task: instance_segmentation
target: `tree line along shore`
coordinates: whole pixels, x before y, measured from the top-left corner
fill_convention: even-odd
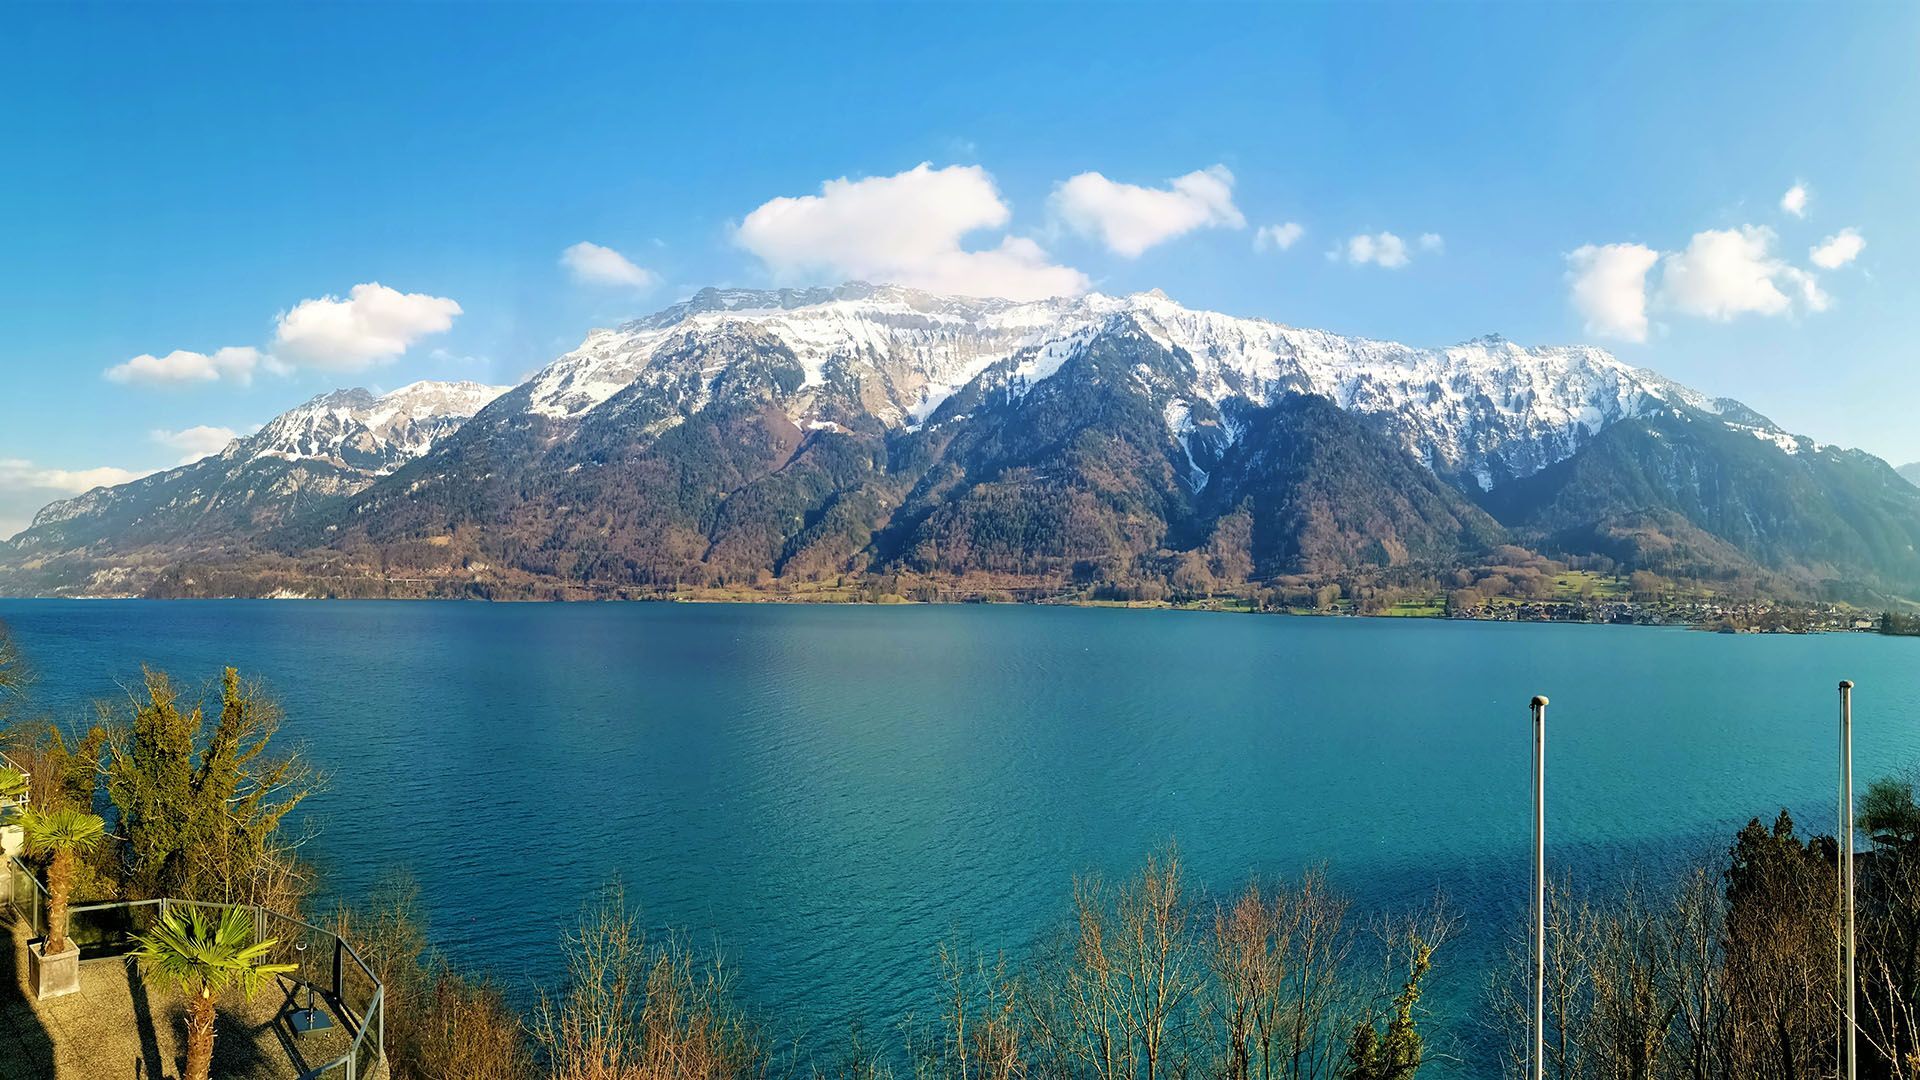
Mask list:
[[[409,574],[378,572],[344,562],[277,561],[236,565],[186,564],[170,567],[133,595],[151,598],[386,599],[471,599],[495,601],[630,601],[855,603],[1025,603],[1170,608],[1298,615],[1351,615],[1475,620],[1681,626],[1736,632],[1917,632],[1920,607],[1901,597],[1833,582],[1816,585],[1777,574],[1707,564],[1683,564],[1665,574],[1600,555],[1547,557],[1514,545],[1499,545],[1477,560],[1459,563],[1324,567],[1317,571],[1262,577],[1235,551],[1190,552],[1142,571],[1107,561],[1083,560],[1064,567],[1019,567],[946,573],[893,569],[883,572],[779,576],[768,572],[724,578],[666,576],[645,585],[506,574],[498,567]]]

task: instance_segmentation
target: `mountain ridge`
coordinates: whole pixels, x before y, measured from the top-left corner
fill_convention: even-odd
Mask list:
[[[360,387],[322,393],[274,418],[255,433],[237,438],[215,454],[114,487],[99,488],[42,507],[26,529],[5,543],[24,554],[71,544],[112,543],[116,534],[139,543],[190,535],[210,519],[258,526],[279,520],[302,499],[329,498],[360,488],[421,454],[507,388],[465,382],[417,382],[378,396]]]
[[[1185,308],[1157,292],[1014,303],[852,283],[810,290],[705,290],[651,315],[597,331],[515,387],[395,391],[456,399],[439,410],[416,402],[385,416],[364,391],[321,396],[274,420],[246,446],[254,474],[200,478],[268,497],[211,499],[222,514],[113,513],[143,481],[72,500],[0,552],[0,588],[87,591],[98,580],[191,590],[183,565],[231,582],[234,566],[365,582],[404,576],[451,595],[725,587],[882,575],[1007,579],[1029,590],[1175,580],[1241,589],[1272,581],[1445,569],[1514,542],[1563,557],[1597,556],[1704,580],[1822,594],[1846,586],[1919,596],[1920,488],[1889,488],[1886,463],[1790,434],[1737,400],[1711,397],[1592,346],[1523,347],[1495,334],[1433,350]],[[1852,516],[1841,529],[1796,517],[1796,497],[1825,489],[1847,494],[1818,513]],[[1676,459],[1656,441],[1711,428]]]
[[[1581,435],[1654,402],[1676,398],[1712,412],[1713,399],[1591,346],[1549,346],[1526,349],[1494,334],[1435,350],[1183,308],[1156,291],[1115,298],[1097,293],[1032,302],[945,297],[897,287],[853,283],[825,290],[705,290],[652,316],[591,333],[581,346],[533,376],[530,410],[552,419],[574,420],[640,376],[662,345],[738,323],[752,324],[788,347],[806,375],[804,386],[827,386],[832,363],[879,375],[869,411],[886,424],[909,427],[926,421],[956,389],[1016,352],[1068,343],[1119,316],[1131,316],[1152,336],[1195,357],[1195,391],[1211,403],[1236,395],[1260,402],[1290,391],[1322,394],[1346,409],[1406,415],[1402,441],[1438,471],[1472,473],[1481,487],[1534,470],[1576,447]],[[1021,374],[1037,382],[1049,373],[1043,364]],[[1525,416],[1537,401],[1546,408]]]

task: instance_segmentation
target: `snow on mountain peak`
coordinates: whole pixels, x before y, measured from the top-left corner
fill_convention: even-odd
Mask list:
[[[232,444],[222,454],[231,457],[277,457],[289,460],[321,460],[347,468],[381,475],[426,452],[438,440],[511,388],[466,381],[442,382],[420,381],[379,396],[359,387],[320,395],[275,418],[255,434]]]
[[[1606,425],[1669,401],[1716,413],[1720,403],[1590,346],[1523,347],[1496,334],[1433,350],[1185,308],[1158,290],[1116,297],[1097,293],[1029,302],[945,296],[894,286],[853,283],[829,288],[766,290],[708,289],[650,316],[589,335],[583,344],[533,376],[527,409],[552,421],[574,422],[642,377],[657,356],[697,354],[684,347],[714,335],[750,328],[790,351],[806,375],[791,404],[796,422],[820,418],[809,411],[835,378],[859,378],[872,414],[889,426],[911,429],[926,422],[948,396],[1001,361],[1015,357],[1028,386],[1048,378],[1099,329],[1124,316],[1163,347],[1191,358],[1192,385],[1184,394],[1218,405],[1235,398],[1263,406],[1289,391],[1321,394],[1343,408],[1377,417],[1409,450],[1439,473],[1472,476],[1483,489],[1565,458]]]
[[[220,453],[112,488],[101,488],[47,505],[35,517],[29,533],[89,517],[105,522],[118,515],[151,529],[159,522],[197,520],[210,513],[244,511],[256,521],[275,520],[311,499],[355,492],[422,454],[510,388],[470,382],[423,381],[377,396],[362,387],[321,394],[280,415],[253,434],[231,441]],[[320,462],[331,469],[255,469],[256,462]],[[61,544],[73,538],[63,533],[28,538],[30,544]]]

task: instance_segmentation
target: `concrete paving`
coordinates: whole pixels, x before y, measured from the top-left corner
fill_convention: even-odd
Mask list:
[[[45,1002],[33,1002],[26,987],[26,933],[15,919],[9,948],[0,949],[0,1080],[160,1080],[179,1077],[184,1063],[184,1008],[177,994],[145,985],[132,965],[117,959],[89,960],[81,965],[81,992]],[[293,1032],[285,1019],[290,1009],[305,1003],[304,994],[295,1001],[293,988],[283,981],[245,1001],[234,995],[219,1011],[212,1075],[221,1080],[299,1080],[345,1053],[350,1041],[341,1025],[303,1036]],[[344,1078],[342,1069],[324,1075]]]

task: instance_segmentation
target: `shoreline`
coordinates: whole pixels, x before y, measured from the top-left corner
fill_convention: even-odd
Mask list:
[[[863,607],[1016,606],[1159,611],[1322,618],[1645,627],[1743,635],[1856,633],[1887,636],[1877,627],[1856,624],[1866,615],[1857,608],[1781,605],[1763,610],[1798,615],[1809,620],[1798,628],[1741,626],[1722,615],[1703,619],[1669,617],[1673,608],[1613,601],[1614,606],[1641,617],[1553,617],[1547,609],[1578,609],[1566,602],[1515,602],[1489,607],[1486,614],[1458,614],[1441,611],[1398,611],[1314,610],[1255,607],[1243,598],[1223,598],[1189,602],[1107,600],[1066,597],[991,599],[976,595],[950,599],[912,599],[896,595],[881,599],[838,598],[747,590],[719,594],[707,591],[648,596],[638,595],[559,597],[519,596],[315,596],[284,591],[264,596],[241,595],[156,597],[134,594],[100,595],[0,595],[0,602],[278,602],[308,603],[369,602],[577,605],[606,604],[807,605],[826,607]]]

